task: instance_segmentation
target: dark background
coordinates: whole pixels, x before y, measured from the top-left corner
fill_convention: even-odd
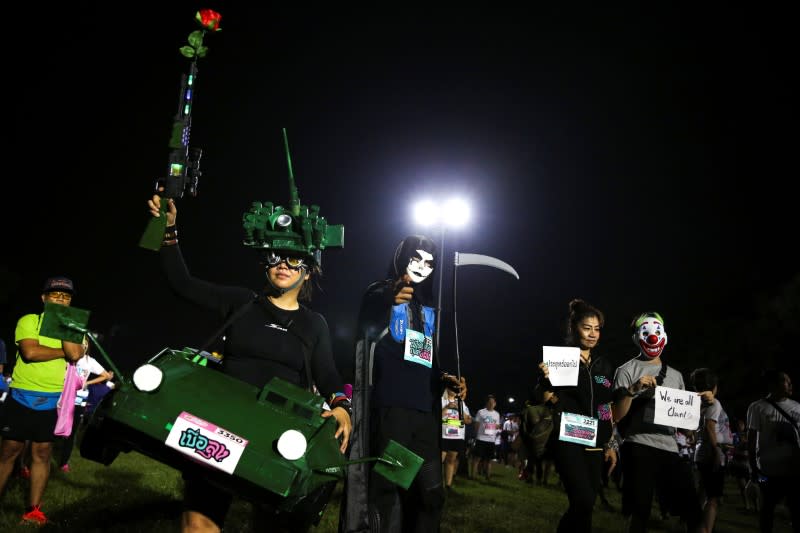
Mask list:
[[[248,3],[141,2],[130,6],[80,1],[67,11],[15,7],[9,12],[4,40],[7,143],[3,189],[3,258],[0,262],[0,335],[13,347],[14,325],[22,314],[41,310],[40,287],[47,276],[62,274],[74,278],[78,293],[72,305],[92,310],[91,324],[118,365],[127,371],[164,347],[199,346],[220,325],[216,318],[176,300],[164,282],[155,253],[136,246],[148,218],[145,202],[166,164],[168,135],[178,95],[178,80],[189,64],[177,51],[192,30],[195,10],[207,6],[221,11],[223,32],[206,38],[210,56],[200,61],[191,141],[204,150],[199,196],[180,200],[181,245],[193,275],[210,281],[259,287],[260,270],[251,251],[242,247],[241,216],[255,199],[288,205],[289,189],[280,128],[287,127],[300,200],[318,206],[330,224],[345,224],[345,249],[324,252],[324,276],[311,304],[328,318],[340,371],[351,380],[352,343],[360,298],[368,282],[384,277],[394,247],[406,234],[425,231],[410,222],[411,205],[426,194],[441,199],[457,192],[471,201],[474,216],[468,227],[446,232],[441,356],[445,367],[455,372],[451,254],[455,251],[492,255],[514,265],[521,279],[484,267],[459,267],[457,312],[461,370],[471,384],[468,405],[477,411],[486,392],[499,394],[501,410],[513,409],[507,398],[525,399],[544,345],[560,345],[569,299],[582,297],[607,313],[601,351],[620,364],[637,353],[627,330],[632,316],[649,309],[663,313],[670,340],[664,358],[687,375],[694,368],[708,365],[721,373],[720,399],[731,416],[743,416],[747,404],[763,392],[756,379],[762,368],[778,364],[800,381],[794,347],[799,331],[795,206],[797,89],[792,17],[774,6],[660,7],[590,6],[505,8],[405,6],[333,10],[254,7]]]

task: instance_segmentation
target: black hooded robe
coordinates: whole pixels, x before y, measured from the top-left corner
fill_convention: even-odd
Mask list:
[[[421,249],[434,256],[434,268],[439,267],[435,244],[425,236],[412,235],[399,242],[389,267],[388,278],[370,284],[364,294],[359,315],[355,354],[355,381],[353,391],[353,429],[350,453],[350,460],[379,456],[387,439],[392,438],[423,457],[425,461],[409,491],[387,485],[388,481],[372,474],[372,462],[349,465],[342,502],[339,531],[343,533],[397,531],[413,529],[429,531],[438,531],[443,496],[439,444],[440,420],[438,402],[441,395],[441,374],[435,345],[430,368],[403,359],[404,344],[395,340],[388,330],[398,280],[403,276],[411,258]],[[409,328],[423,331],[424,307],[433,307],[433,278],[430,274],[424,281],[414,285],[414,298],[408,306]]]

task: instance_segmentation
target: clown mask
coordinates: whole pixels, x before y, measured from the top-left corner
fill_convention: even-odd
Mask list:
[[[414,283],[420,283],[426,279],[433,271],[433,255],[423,250],[416,250],[416,255],[412,256],[406,269],[406,272]]]
[[[667,335],[664,326],[663,321],[660,316],[643,316],[636,321],[636,328],[633,337],[634,342],[639,346],[641,353],[652,359],[659,357],[667,343]]]

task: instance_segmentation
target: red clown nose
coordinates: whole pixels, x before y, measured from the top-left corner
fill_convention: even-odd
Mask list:
[[[649,335],[647,338],[646,342],[651,345],[653,345],[657,344],[659,340],[657,336],[655,335]]]

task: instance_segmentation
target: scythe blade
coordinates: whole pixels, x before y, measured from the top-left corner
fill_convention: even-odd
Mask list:
[[[465,253],[455,252],[455,266],[474,265],[481,265],[493,267],[504,271],[519,279],[519,275],[513,267],[507,263],[499,259],[490,256],[479,254]]]

